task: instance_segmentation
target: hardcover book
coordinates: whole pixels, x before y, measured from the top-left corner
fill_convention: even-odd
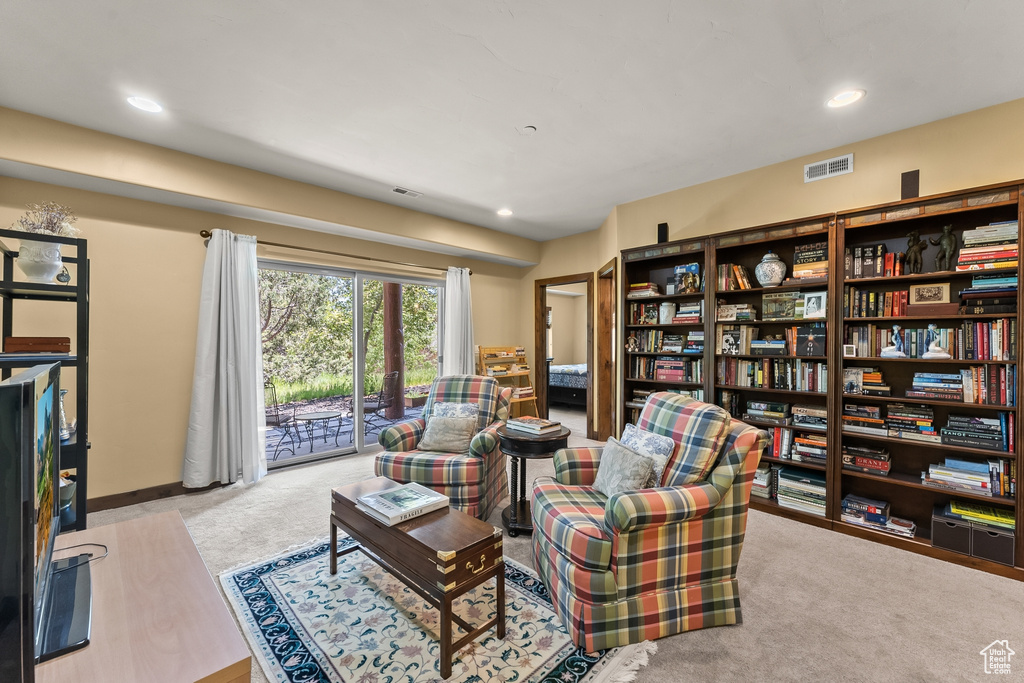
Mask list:
[[[450,501],[447,496],[416,483],[409,483],[398,487],[361,496],[358,500],[357,507],[388,526],[446,507]]]

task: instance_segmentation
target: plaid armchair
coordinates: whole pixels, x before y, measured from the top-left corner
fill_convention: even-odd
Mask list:
[[[665,392],[651,394],[636,425],[640,428],[671,437],[678,445],[667,464],[660,487],[616,493],[608,498],[593,488],[602,448],[562,448],[554,455],[555,477],[538,478],[533,492],[534,562],[562,622],[576,644],[595,651],[707,627],[742,623],[736,571],[743,540],[753,476],[768,438],[766,432],[732,419],[722,409]],[[679,483],[694,473],[684,461],[688,450],[718,449],[705,478],[688,484]]]
[[[374,473],[401,483],[416,482],[447,495],[451,506],[484,520],[507,492],[508,486],[504,455],[500,450],[496,429],[507,419],[512,389],[500,387],[494,378],[474,375],[452,375],[435,379],[424,406],[423,417],[402,422],[382,430],[377,440],[386,450],[375,458]],[[469,452],[460,454],[419,451],[417,447],[436,402],[475,403],[479,406],[477,433],[472,439]]]

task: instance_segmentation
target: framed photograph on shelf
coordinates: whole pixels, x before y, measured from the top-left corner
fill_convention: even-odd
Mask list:
[[[827,291],[821,291],[819,292],[806,292],[803,296],[803,319],[826,318]]]
[[[931,283],[929,284],[910,285],[909,290],[909,304],[918,304],[949,303],[950,283]]]
[[[843,357],[856,357],[856,346],[851,344],[843,344]]]

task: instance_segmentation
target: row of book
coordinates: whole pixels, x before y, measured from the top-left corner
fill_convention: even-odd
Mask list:
[[[752,304],[746,303],[729,304],[719,300],[716,307],[716,321],[753,321],[757,319],[757,313],[756,309]]]
[[[841,415],[843,432],[893,438],[901,438],[930,443],[975,448],[997,452],[1015,452],[1015,413],[1001,410],[995,417],[982,417],[970,415],[948,414],[945,426],[936,429],[933,406],[898,403],[886,405],[886,415],[882,415],[880,406],[845,403]]]
[[[740,387],[763,388],[797,391],[824,392],[827,387],[827,363],[799,359],[767,358],[756,360],[750,360],[722,357],[716,361],[716,379],[718,384]]]
[[[1007,361],[1016,359],[1018,343],[1018,324],[1016,318],[1001,318],[987,321],[964,321],[957,326],[931,329],[920,327],[899,329],[905,357],[921,358],[930,350],[932,339],[955,360],[1000,360]],[[893,345],[895,332],[893,326],[869,324],[865,325],[847,325],[844,329],[844,344],[854,346],[856,355],[860,357],[878,357],[882,350]]]
[[[996,528],[1015,530],[1015,519],[1012,510],[994,507],[980,503],[956,500],[947,502],[942,511],[942,516],[968,521],[975,525],[979,525]]]
[[[737,264],[719,264],[717,267],[717,287],[718,291],[727,291],[752,289],[752,283],[748,272],[745,266]]]
[[[973,366],[961,369],[956,373],[932,373],[918,372],[914,374],[911,387],[903,392],[907,398],[923,398],[956,402],[1013,407],[1017,399],[1017,367],[1014,363],[1001,366],[991,364],[983,366]]]
[[[780,459],[814,463],[822,466],[826,464],[828,455],[826,438],[823,434],[798,432],[791,428],[781,427],[766,427],[770,440],[764,454]]]
[[[787,466],[778,467],[776,478],[776,500],[781,507],[792,509],[822,517],[826,517],[826,486],[824,473]]]
[[[742,416],[743,420],[752,420],[777,425],[794,425],[810,429],[826,430],[827,424],[827,409],[823,406],[818,405],[798,404],[792,405],[787,402],[747,400],[746,409]]]
[[[942,464],[930,464],[927,471],[921,472],[921,483],[926,486],[957,492],[965,492],[987,497],[1016,497],[1016,462],[1006,458],[992,458],[983,462],[979,462],[957,457],[947,457]]]
[[[956,271],[1016,269],[1018,265],[1018,224],[1016,220],[992,223],[988,225],[965,231],[962,236],[963,246],[958,254]]]
[[[630,359],[629,373],[629,379],[643,379],[665,381],[697,383],[703,382],[703,360],[699,358],[681,358],[642,356],[635,356]]]
[[[843,444],[841,456],[844,469],[869,473],[879,476],[887,476],[891,468],[891,455],[886,448],[860,444]]]
[[[627,343],[627,350],[634,352],[692,354],[699,354],[703,352],[704,340],[704,332],[700,330],[689,331],[685,334],[668,334],[661,330],[651,330],[630,331],[630,339]]]
[[[844,251],[844,276],[847,280],[852,279],[882,277],[895,277],[903,274],[905,260],[903,252],[888,253],[887,244],[881,243],[848,247]]]
[[[656,391],[666,391],[689,397],[702,402],[706,399],[703,389],[696,388],[690,389],[660,389],[633,388],[631,392],[630,397],[625,403],[625,407],[629,410],[627,417],[627,422],[634,424],[638,422],[642,408],[643,408],[650,394]]]
[[[897,517],[891,514],[891,507],[888,501],[875,500],[850,493],[843,498],[841,504],[841,520],[848,523],[907,538],[913,538],[916,533],[916,525],[913,521]]]

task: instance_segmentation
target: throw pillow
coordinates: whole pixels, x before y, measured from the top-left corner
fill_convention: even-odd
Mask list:
[[[648,487],[655,487],[660,486],[663,473],[669,459],[676,448],[676,444],[671,438],[641,429],[632,424],[626,424],[620,440],[622,445],[637,453],[650,457],[653,462],[652,476]]]
[[[437,402],[432,405],[431,417],[477,417],[479,413],[479,405],[475,403]]]
[[[417,447],[419,450],[446,453],[468,453],[471,441],[476,432],[477,421],[475,416],[467,417],[445,417],[434,415],[427,421],[424,432]]]
[[[622,445],[613,438],[609,438],[602,452],[593,488],[608,497],[618,492],[636,490],[645,488],[653,470],[653,462],[651,458],[634,452]]]

